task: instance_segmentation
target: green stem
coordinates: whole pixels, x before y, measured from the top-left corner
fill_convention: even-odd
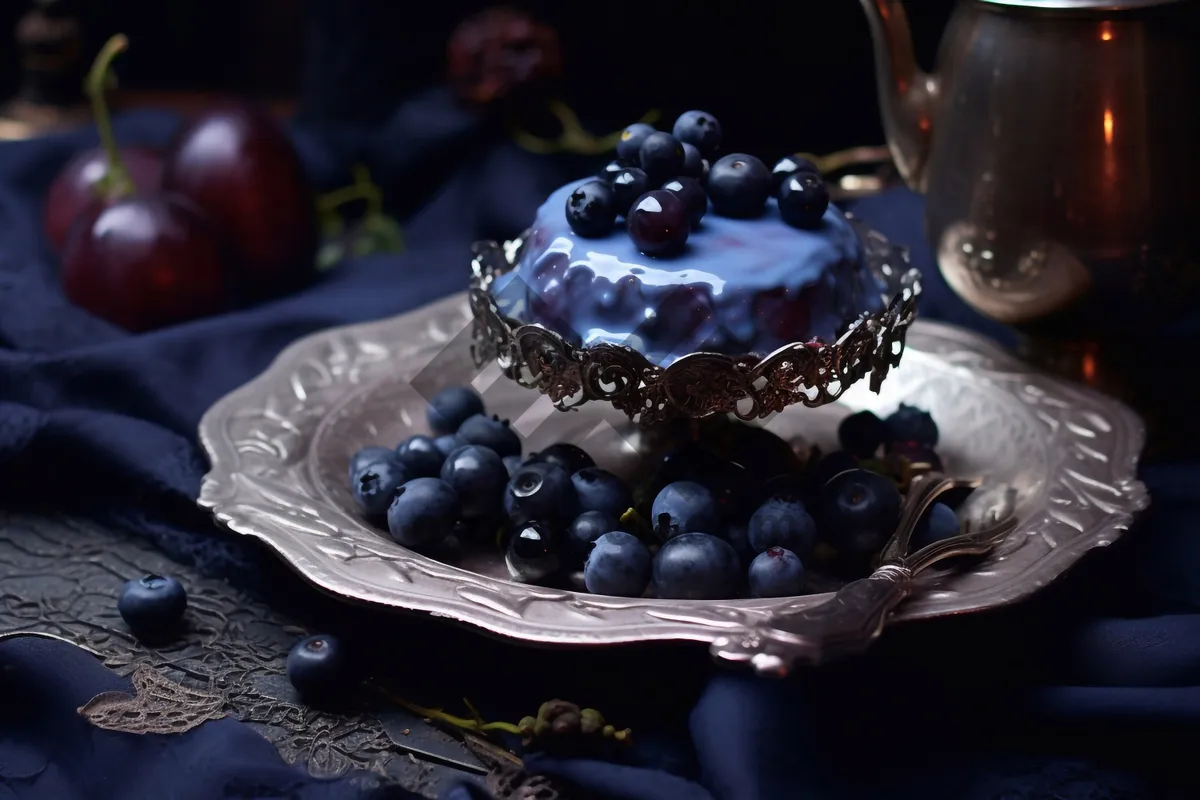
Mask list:
[[[89,96],[101,144],[105,152],[108,168],[104,177],[97,187],[107,198],[115,200],[132,194],[134,190],[132,179],[120,156],[115,138],[105,97],[109,82],[111,65],[116,56],[128,48],[128,38],[123,34],[116,34],[107,41],[98,54],[84,82],[85,93]]]

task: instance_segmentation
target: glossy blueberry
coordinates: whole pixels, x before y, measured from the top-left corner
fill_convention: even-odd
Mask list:
[[[624,597],[640,597],[645,591],[650,581],[652,568],[652,557],[646,545],[633,535],[620,531],[612,531],[604,534],[597,539],[585,562],[584,571],[584,580],[587,591],[596,594]]]
[[[605,236],[612,231],[617,214],[617,210],[612,189],[609,184],[599,180],[592,180],[582,184],[568,195],[565,205],[565,213],[567,221],[573,231],[580,236],[592,238]]]
[[[598,467],[589,467],[579,471],[571,476],[581,511],[599,511],[619,520],[624,513],[633,506],[633,497],[630,487],[617,476],[608,471]]]
[[[389,448],[380,446],[369,446],[356,451],[349,461],[348,475],[351,485],[356,474],[366,467],[378,461],[388,461],[395,460],[395,451]]]
[[[761,160],[751,155],[736,153],[724,156],[712,164],[707,181],[707,191],[715,212],[722,216],[737,218],[749,218],[761,215],[771,191],[771,178],[768,170]]]
[[[181,626],[187,606],[187,595],[183,586],[176,578],[151,574],[147,574],[140,578],[129,581],[124,585],[118,598],[117,609],[120,615],[134,635],[140,638],[152,638],[164,636],[175,631]]]
[[[773,195],[777,197],[784,181],[788,178],[799,173],[821,174],[815,164],[808,159],[797,156],[784,156],[773,166],[771,173],[772,177]]]
[[[493,517],[499,514],[502,508],[506,485],[508,481],[507,472],[500,456],[486,446],[466,445],[451,452],[443,465],[440,476],[456,493],[461,503],[459,510],[460,516],[467,520]]]
[[[440,478],[420,477],[406,483],[396,490],[395,498],[387,512],[388,529],[393,538],[404,547],[419,548],[448,537],[453,531],[458,518],[459,498],[454,489]]]
[[[639,166],[655,182],[660,182],[682,173],[685,161],[685,153],[680,141],[670,134],[662,132],[656,132],[646,137],[639,150]]]
[[[695,178],[698,182],[704,178],[706,171],[706,162],[698,148],[691,144],[684,142],[682,145],[684,152],[684,163],[679,175]]]
[[[931,415],[927,412],[915,406],[900,404],[898,410],[886,418],[885,422],[887,427],[889,441],[917,443],[931,449],[937,446],[939,438],[939,430]]]
[[[337,637],[325,634],[308,637],[296,643],[289,653],[286,663],[287,676],[295,689],[303,697],[309,699],[330,697],[346,691],[350,667],[345,648]]]
[[[662,598],[683,599],[727,599],[734,596],[740,583],[742,572],[738,556],[731,545],[718,537],[703,533],[686,533],[667,541],[658,552],[653,561],[652,576],[657,595]]]
[[[536,453],[531,454],[527,460],[531,462],[539,461],[556,464],[571,474],[583,469],[594,466],[595,462],[589,454],[579,446],[565,442],[561,442],[552,445]]]
[[[663,257],[674,255],[682,251],[690,233],[689,211],[683,200],[673,193],[662,190],[652,190],[641,196],[634,204],[627,217],[627,228],[629,236],[640,251],[646,255]]]
[[[501,457],[521,454],[521,440],[507,420],[502,420],[497,416],[488,416],[480,414],[471,417],[464,421],[458,430],[457,437],[465,443],[489,448]]]
[[[520,469],[524,462],[520,456],[506,456],[502,459],[509,479],[511,480]]]
[[[434,441],[435,445],[440,453],[442,453],[443,457],[448,456],[452,451],[466,444],[454,434],[438,436]]]
[[[632,166],[636,166],[636,163],[632,161],[625,161],[621,159],[615,159],[607,164],[596,176],[606,182],[610,182],[616,175]]]
[[[446,457],[433,438],[422,435],[414,435],[405,440],[396,448],[396,459],[404,468],[407,475],[412,478],[437,476]]]
[[[434,433],[440,435],[454,434],[463,422],[474,415],[484,413],[484,405],[481,397],[473,389],[463,386],[454,386],[442,390],[431,399],[427,411],[427,420]]]
[[[934,542],[946,539],[961,533],[961,528],[958,518],[953,509],[943,503],[935,503],[920,520],[913,533],[909,548],[911,552],[926,546]]]
[[[523,524],[510,539],[506,548],[505,560],[510,576],[515,580],[532,583],[543,580],[560,570],[561,564],[550,526],[540,521],[531,521]]]
[[[355,474],[351,483],[351,490],[358,507],[365,516],[373,520],[383,520],[391,503],[396,489],[407,481],[409,477],[404,467],[393,459],[386,461],[379,461],[368,465]]]
[[[830,204],[830,197],[827,188],[821,176],[811,173],[800,172],[785,179],[780,187],[778,203],[780,214],[783,220],[794,227],[808,229],[819,227]]]
[[[651,125],[644,123],[633,123],[624,129],[620,135],[616,149],[617,156],[619,160],[630,163],[638,163],[641,145],[650,134],[655,133],[655,128]]]
[[[562,539],[563,557],[574,567],[582,566],[595,541],[604,534],[622,529],[618,518],[600,511],[584,511],[566,527]]]
[[[889,455],[900,456],[915,465],[927,465],[928,469],[938,472],[944,472],[945,468],[939,455],[932,449],[913,442],[891,442],[886,445],[886,450]]]
[[[699,226],[708,209],[708,199],[707,195],[697,179],[685,176],[679,176],[664,183],[661,188],[678,196],[684,203],[688,211],[690,227],[695,228]]]
[[[751,562],[748,572],[750,594],[759,598],[795,596],[802,593],[804,582],[804,569],[801,559],[794,553],[782,547],[772,547],[761,553]]]
[[[789,497],[776,497],[767,500],[752,515],[747,526],[748,539],[755,552],[761,553],[772,547],[781,547],[792,552],[806,556],[811,553],[817,542],[817,525],[800,499]]]
[[[857,458],[869,459],[874,457],[887,438],[887,429],[883,421],[870,411],[864,410],[850,415],[842,420],[838,428],[838,436],[841,446]]]
[[[564,527],[578,515],[578,502],[571,476],[559,465],[547,462],[525,463],[508,483],[506,488],[505,507],[511,518],[523,520],[537,520],[546,522],[556,529]]]
[[[617,216],[626,217],[634,202],[647,192],[654,188],[650,179],[642,169],[636,167],[632,167],[615,174],[611,180],[613,203]]]
[[[679,116],[674,124],[672,131],[675,138],[696,147],[704,157],[712,157],[720,146],[722,135],[721,125],[712,115],[703,111],[693,110],[685,112]]]
[[[902,500],[898,490],[888,478],[862,469],[856,469],[838,474],[823,487],[819,517],[822,533],[837,550],[846,554],[864,555],[877,552],[896,529]]]
[[[750,488],[746,471],[740,464],[719,457],[710,450],[692,443],[687,443],[668,452],[663,458],[653,484],[655,495],[670,483],[677,481],[688,481],[700,484],[709,490],[726,517],[732,516],[742,504]]]
[[[847,450],[836,450],[822,456],[811,470],[809,477],[812,486],[819,492],[834,477],[840,473],[858,468],[858,460]]]
[[[710,491],[699,483],[688,481],[677,481],[664,487],[654,499],[651,511],[651,523],[662,537],[667,538],[694,532],[714,534],[721,530],[721,517],[718,505]]]

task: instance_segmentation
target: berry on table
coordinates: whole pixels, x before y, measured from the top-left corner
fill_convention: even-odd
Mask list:
[[[681,174],[685,163],[685,153],[680,141],[670,134],[662,132],[655,132],[646,137],[639,150],[639,166],[655,182],[660,182],[673,176]]]
[[[434,441],[435,445],[440,453],[444,456],[448,456],[451,452],[466,443],[453,434],[446,435],[438,436]]]
[[[521,454],[521,440],[507,420],[503,420],[494,415],[490,417],[482,414],[477,414],[464,421],[458,430],[457,435],[464,443],[488,448],[500,456],[517,455]]]
[[[777,197],[784,181],[788,178],[799,173],[808,173],[820,176],[820,172],[816,165],[808,159],[798,156],[784,156],[773,166],[771,173],[772,177],[773,195]]]
[[[551,530],[546,523],[539,521],[530,521],[523,524],[510,539],[506,548],[505,561],[511,577],[515,580],[532,583],[540,581],[559,571],[561,565]]]
[[[661,188],[678,196],[684,203],[688,211],[690,224],[693,229],[700,225],[708,207],[708,199],[707,195],[697,179],[685,176],[679,176],[664,183]]]
[[[640,197],[631,208],[627,217],[627,227],[630,238],[642,253],[652,256],[669,256],[679,253],[683,248],[690,234],[689,211],[684,202],[676,195],[664,190],[652,190]]]
[[[898,442],[915,443],[932,449],[937,446],[939,438],[939,430],[931,415],[920,408],[902,403],[896,411],[885,419],[889,442]]]
[[[621,133],[616,148],[618,159],[630,163],[636,163],[639,157],[641,146],[647,137],[656,132],[654,127],[646,123],[633,123],[625,128]]]
[[[771,190],[771,176],[762,161],[751,155],[736,153],[724,156],[711,165],[707,181],[707,190],[715,212],[722,216],[736,218],[752,218],[762,213]]]
[[[575,188],[567,198],[565,205],[565,213],[567,221],[573,231],[580,236],[591,238],[607,236],[613,229],[618,208],[615,203],[611,185],[599,180],[593,180],[584,183]]]
[[[578,503],[571,477],[561,466],[547,462],[525,463],[507,484],[504,505],[510,517],[522,520],[537,520],[547,522],[554,528],[561,529],[578,515]]]
[[[961,533],[961,527],[957,516],[953,509],[943,503],[934,503],[918,523],[913,533],[910,545],[910,551],[915,551],[928,545],[957,535]]]
[[[688,142],[683,142],[682,145],[684,152],[684,160],[680,175],[694,178],[699,180],[704,177],[706,170],[706,162],[698,148]]]
[[[499,514],[502,507],[505,487],[508,481],[507,472],[500,456],[486,446],[466,445],[452,452],[443,465],[440,476],[456,493],[461,502],[458,514],[467,520],[494,517]]]
[[[887,477],[860,468],[838,474],[823,487],[819,517],[822,533],[837,550],[849,554],[865,555],[878,551],[894,532],[898,521],[902,500],[898,490]]]
[[[437,541],[446,539],[454,530],[458,517],[459,498],[454,489],[442,479],[430,477],[420,477],[406,483],[397,489],[394,499],[387,513],[388,530],[397,543],[410,548],[419,548]]]
[[[598,467],[588,467],[577,472],[571,477],[578,500],[580,511],[601,511],[617,520],[633,505],[632,492],[623,480],[610,472]]]
[[[187,594],[181,583],[174,577],[147,574],[140,578],[128,581],[123,587],[118,598],[117,610],[131,631],[140,639],[162,637],[180,628],[187,606]]]
[[[520,456],[515,455],[511,456],[505,456],[502,460],[510,480],[515,476],[522,466],[524,462]]]
[[[696,532],[683,534],[667,541],[658,552],[653,561],[652,576],[657,595],[662,598],[706,600],[727,599],[734,596],[740,582],[742,572],[737,554],[728,542],[707,533]]]
[[[397,448],[395,455],[396,459],[404,468],[406,473],[410,478],[429,477],[437,476],[445,459],[445,455],[432,438],[422,435],[414,435],[403,441]]]
[[[433,432],[439,435],[454,434],[465,420],[477,414],[483,414],[485,409],[482,399],[473,389],[465,386],[453,386],[440,391],[430,400],[427,412],[427,420]]]
[[[838,428],[838,436],[841,446],[858,459],[872,459],[888,437],[887,427],[882,420],[868,409],[851,414],[842,420]]]
[[[758,555],[751,563],[748,572],[749,588],[752,596],[760,598],[794,596],[802,593],[804,582],[804,569],[801,559],[794,553],[782,547],[771,547]]]
[[[358,471],[351,480],[351,490],[358,507],[365,516],[374,520],[383,520],[391,503],[396,489],[408,480],[408,475],[404,468],[393,458],[372,463]]]
[[[669,538],[692,532],[711,534],[719,532],[721,519],[717,502],[707,488],[698,483],[687,481],[676,481],[665,486],[654,499],[651,511],[651,523],[662,538]]]
[[[817,542],[817,525],[800,499],[783,496],[767,499],[752,515],[747,526],[747,534],[751,547],[759,554],[773,547],[781,547],[794,553],[806,555],[811,553]]]
[[[309,636],[296,643],[289,653],[286,663],[286,672],[290,682],[299,694],[306,699],[326,698],[345,692],[349,668],[349,663],[344,647],[338,638],[327,634]]]
[[[626,218],[634,202],[653,187],[650,179],[642,169],[635,167],[631,167],[614,174],[611,181],[613,204],[617,216]]]
[[[643,594],[651,578],[652,558],[648,548],[636,537],[623,531],[612,531],[604,534],[596,540],[584,566],[584,582],[589,593],[623,597],[638,597]]]
[[[621,526],[617,517],[601,511],[591,510],[582,513],[566,527],[562,539],[563,557],[574,567],[582,566],[595,541],[605,534],[614,531],[620,530]]]
[[[531,453],[527,461],[532,462],[545,462],[559,465],[570,475],[582,469],[593,467],[595,463],[591,456],[581,447],[567,442],[558,442],[536,453]]]
[[[395,459],[395,451],[390,448],[379,446],[369,446],[356,451],[349,461],[348,476],[352,483],[355,475],[364,468],[380,461],[391,461]]]
[[[783,220],[794,227],[809,229],[819,227],[830,204],[830,198],[827,187],[820,176],[812,173],[800,172],[785,179],[780,186],[778,203],[780,214]]]
[[[679,116],[674,124],[672,131],[675,138],[696,147],[704,157],[712,157],[720,146],[722,135],[722,128],[717,119],[707,112],[695,110],[685,112]]]

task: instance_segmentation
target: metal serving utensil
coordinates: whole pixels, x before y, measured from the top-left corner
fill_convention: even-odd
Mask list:
[[[974,494],[967,503],[964,533],[928,545],[909,554],[910,540],[922,515],[945,493],[956,488],[980,489],[979,481],[956,480],[934,472],[915,477],[902,507],[899,525],[884,547],[872,575],[846,584],[828,601],[818,606],[791,610],[785,605],[735,637],[718,637],[711,646],[712,656],[727,662],[751,665],[758,674],[784,676],[796,665],[812,665],[863,652],[881,632],[891,612],[913,592],[917,575],[950,557],[990,554],[1017,526],[1011,487],[993,487]]]

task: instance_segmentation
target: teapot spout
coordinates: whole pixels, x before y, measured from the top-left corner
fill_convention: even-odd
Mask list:
[[[859,0],[869,21],[874,47],[879,103],[888,145],[901,176],[912,190],[923,193],[925,188],[925,174],[933,125],[933,112],[939,89],[937,78],[921,71],[916,62],[908,19],[900,0]]]

